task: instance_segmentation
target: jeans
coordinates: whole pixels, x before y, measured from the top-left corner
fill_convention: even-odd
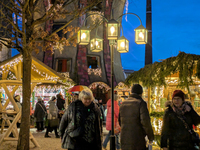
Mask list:
[[[106,137],[103,143],[103,147],[106,148],[107,146],[107,144],[110,139],[111,132],[110,130]],[[120,149],[119,136],[119,134],[114,136],[116,136],[115,140],[116,138],[116,148],[119,149]]]

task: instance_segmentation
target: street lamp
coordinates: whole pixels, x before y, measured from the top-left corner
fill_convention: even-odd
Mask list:
[[[134,30],[135,32],[135,42],[138,44],[147,44],[147,39],[148,35],[147,37],[148,31],[146,28],[145,29],[143,25],[141,25]]]
[[[77,36],[77,43],[80,45],[88,45],[90,41],[90,31],[87,27],[83,27],[78,31]]]
[[[93,52],[99,52],[103,50],[103,39],[97,36],[91,40],[90,43],[90,51]]]
[[[94,15],[94,14],[102,16],[106,21],[107,23],[107,38],[109,41],[110,48],[111,54],[111,104],[112,120],[112,124],[110,140],[110,150],[114,150],[116,149],[115,144],[114,124],[114,66],[113,68],[114,60],[113,58],[114,54],[114,46],[116,43],[116,39],[117,41],[117,51],[121,53],[124,53],[129,51],[129,42],[123,35],[123,28],[122,31],[122,35],[119,39],[118,37],[119,33],[119,24],[118,20],[123,16],[129,14],[135,15],[140,21],[140,23],[141,25],[135,29],[135,42],[138,44],[146,44],[147,42],[147,36],[148,32],[142,25],[141,18],[140,20],[139,16],[133,13],[127,13],[123,14],[116,20],[112,19],[108,21],[103,15],[96,13],[95,13],[87,16],[84,22],[84,26],[86,20],[90,15]],[[78,31],[77,39],[78,37],[78,44],[83,45],[87,45],[90,38],[89,33],[90,35],[90,30],[85,27]],[[96,31],[96,36],[90,42],[90,50],[93,52],[99,52],[103,50],[103,39],[97,36],[97,29]]]

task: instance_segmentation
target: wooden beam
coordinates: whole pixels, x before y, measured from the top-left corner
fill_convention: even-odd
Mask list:
[[[31,132],[28,133],[30,133],[29,136],[30,134],[30,139],[32,142],[36,147],[40,147],[40,146],[33,136]]]
[[[17,65],[15,65],[13,66],[14,72],[14,73],[17,79],[18,79],[18,72],[17,74],[18,70]]]
[[[22,85],[22,81],[14,80],[0,80],[0,84],[13,85]]]
[[[8,74],[9,71],[4,72],[6,71],[2,71],[2,80],[8,79],[7,78]]]
[[[4,138],[4,141],[18,141],[18,138]]]
[[[17,90],[19,86],[17,85],[16,85],[11,93],[11,94],[14,98],[14,94],[16,90]],[[6,101],[6,102],[3,107],[3,110],[5,110],[10,101],[9,100],[8,98]]]
[[[7,95],[9,99],[13,105],[15,110],[17,111],[15,112],[19,112],[19,109],[14,99],[13,98],[13,97],[7,88],[6,84],[2,84],[3,89],[4,87],[5,92]]]
[[[56,84],[57,82],[58,81],[46,80],[33,80],[30,82],[35,83],[52,83]]]
[[[19,111],[19,112],[16,116],[12,123],[9,127],[5,134],[3,134],[2,138],[0,140],[0,146],[4,140],[4,138],[8,137],[8,136],[11,132],[13,129],[13,128],[16,124],[19,119],[20,119],[21,115],[21,111]]]
[[[21,60],[18,64],[18,78],[16,78],[20,81],[21,81],[22,75],[22,64]]]

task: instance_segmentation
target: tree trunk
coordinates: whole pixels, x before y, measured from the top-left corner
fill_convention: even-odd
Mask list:
[[[22,109],[22,113],[20,129],[19,137],[18,141],[17,150],[28,150],[29,148],[29,141],[30,123],[30,106],[31,88],[31,66],[32,62],[30,50],[27,48],[28,49],[24,49],[23,58],[23,77],[22,82],[23,82],[22,86],[23,90],[23,98]]]

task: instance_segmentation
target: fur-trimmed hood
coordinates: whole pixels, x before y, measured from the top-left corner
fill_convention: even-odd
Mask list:
[[[165,102],[165,107],[171,107],[172,103],[172,102],[173,101],[169,100]],[[185,101],[187,105],[188,105],[192,107],[191,102],[189,101]]]

